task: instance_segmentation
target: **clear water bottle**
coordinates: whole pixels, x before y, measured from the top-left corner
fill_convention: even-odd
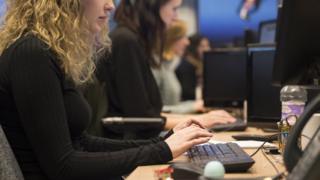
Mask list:
[[[282,88],[280,94],[280,99],[282,103],[282,110],[281,121],[286,120],[289,125],[293,126],[298,118],[299,118],[303,111],[307,100],[307,92],[303,87],[295,85],[290,85]]]
[[[282,153],[284,149],[291,129],[304,110],[305,104],[307,100],[307,92],[303,87],[299,86],[289,85],[291,86],[286,86],[281,89],[280,95],[280,99],[282,103],[282,110],[281,121],[276,124],[278,124],[279,132],[279,148]],[[300,137],[297,143],[300,148],[301,146],[301,142]]]

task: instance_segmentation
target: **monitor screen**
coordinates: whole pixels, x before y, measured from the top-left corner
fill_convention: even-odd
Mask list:
[[[277,15],[277,4],[278,0],[261,0],[259,6],[253,12],[249,14],[249,18],[246,20],[241,20],[239,10],[243,4],[243,0],[198,0],[198,23],[199,33],[209,38],[213,43],[217,47],[222,47],[244,39],[244,32],[248,29],[258,32],[260,22],[270,20],[276,19]]]
[[[251,46],[248,50],[249,57],[248,90],[248,105],[247,110],[248,121],[252,121],[275,122],[280,121],[281,113],[280,91],[280,87],[276,87],[272,85],[272,73],[274,60],[275,50],[275,46]]]
[[[214,51],[205,53],[204,58],[204,68],[203,95],[205,106],[208,107],[222,106],[225,107],[241,107],[243,103],[242,103],[246,98],[246,70],[247,68],[246,53],[245,49],[224,49],[226,50]]]
[[[314,84],[319,85],[320,73],[320,48],[319,44],[320,40],[320,22],[319,24],[320,16],[320,1],[314,0],[283,0],[279,7],[279,15],[277,25],[276,43],[277,42],[275,61],[273,73],[273,83],[279,85],[295,84],[308,85],[312,85]]]
[[[259,43],[275,43],[276,27],[276,20],[273,20],[269,21],[261,22],[259,28]]]

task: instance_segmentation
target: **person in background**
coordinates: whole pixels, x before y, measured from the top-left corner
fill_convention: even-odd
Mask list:
[[[159,90],[156,82],[151,71],[151,67],[159,67],[159,62],[154,58],[154,54],[158,54],[161,59],[165,29],[177,18],[177,10],[183,0],[122,0],[115,13],[115,20],[118,25],[110,34],[113,43],[112,50],[112,54],[108,57],[106,56],[103,62],[98,65],[98,69],[97,76],[99,80],[106,83],[106,90],[108,101],[108,112],[106,116],[135,117],[161,117],[162,103]],[[118,127],[106,127],[106,133],[108,137],[120,139],[143,139],[158,136],[161,131],[170,129],[180,122],[191,118],[189,117],[168,117],[165,124],[156,127],[142,126],[133,129],[126,126]],[[215,124],[220,123],[225,123],[229,121],[234,121],[233,117],[227,116],[219,111],[218,115],[214,114],[209,114],[202,122],[207,127],[211,127]],[[199,119],[204,119],[203,117],[196,117]]]
[[[153,68],[153,73],[157,82],[160,92],[164,106],[163,107],[163,111],[166,112],[183,114],[186,113],[191,113],[200,112],[204,111],[203,102],[202,100],[196,101],[192,100],[186,101],[181,101],[182,89],[179,81],[174,71],[184,55],[186,48],[190,43],[190,42],[187,36],[187,27],[185,22],[181,20],[177,20],[167,29],[166,33],[166,37],[164,45],[164,50],[163,57],[164,61],[161,62],[161,66],[158,68]]]
[[[95,67],[95,60],[99,59],[100,53],[105,53],[111,46],[107,36],[108,28],[107,23],[110,11],[114,9],[113,0],[44,0],[40,1],[28,0],[7,0],[7,9],[4,21],[0,29],[0,123],[11,146],[26,180],[81,180],[122,179],[121,176],[129,173],[138,166],[143,165],[165,163],[182,154],[194,145],[206,142],[211,138],[212,134],[205,130],[201,124],[194,120],[184,121],[179,124],[163,138],[135,141],[120,141],[90,136],[85,132],[90,120],[90,108],[77,88],[91,80]]]
[[[196,96],[196,91],[197,87],[202,87],[203,64],[203,56],[206,51],[210,51],[211,49],[210,43],[208,39],[200,35],[194,35],[189,38],[190,44],[187,49],[185,56],[178,66],[177,67],[175,71],[182,88],[182,100],[184,101],[189,100],[193,100],[197,99]]]

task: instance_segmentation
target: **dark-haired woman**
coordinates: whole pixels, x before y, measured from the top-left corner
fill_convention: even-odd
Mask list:
[[[211,49],[209,40],[206,38],[200,35],[194,35],[189,38],[190,44],[187,49],[185,57],[183,59],[176,69],[176,74],[178,78],[182,88],[182,100],[186,101],[189,100],[195,100],[197,99],[196,95],[196,91],[197,87],[201,87],[202,82],[203,66],[203,56],[204,52],[208,51]]]
[[[177,18],[177,10],[183,0],[122,0],[115,14],[115,19],[118,25],[110,35],[113,43],[111,56],[106,58],[105,62],[98,66],[98,78],[107,83],[108,107],[108,116],[141,117],[161,117],[162,103],[158,87],[151,71],[151,67],[158,68],[160,63],[155,56],[161,57],[163,46],[164,33],[166,28]],[[169,117],[164,126],[153,127],[143,126],[136,129],[120,128],[119,129],[111,128],[107,128],[107,133],[108,137],[117,138],[143,139],[157,136],[162,130],[171,128],[184,118],[175,118]],[[211,114],[207,116],[203,122],[210,127],[217,123],[221,123],[221,119],[230,119],[230,117],[226,117],[220,114],[216,116]]]

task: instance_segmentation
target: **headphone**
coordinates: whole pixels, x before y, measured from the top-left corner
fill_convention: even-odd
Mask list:
[[[134,5],[136,2],[136,0],[125,0],[128,5]],[[157,0],[145,0],[148,1],[151,3],[149,4],[155,4]]]
[[[137,0],[126,0],[126,3],[129,5],[134,5],[136,1]]]

